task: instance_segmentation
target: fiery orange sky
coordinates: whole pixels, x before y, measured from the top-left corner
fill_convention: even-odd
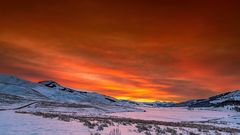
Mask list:
[[[240,2],[235,0],[141,0],[0,0],[0,72],[5,73],[14,74],[26,79],[34,81],[49,80],[54,80],[66,86],[81,89],[85,89],[107,95],[122,99],[129,99],[139,101],[182,101],[197,98],[205,98],[214,94],[234,89],[240,89]]]

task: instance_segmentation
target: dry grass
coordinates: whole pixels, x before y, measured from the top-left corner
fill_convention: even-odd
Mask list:
[[[98,127],[103,123],[104,123],[108,126],[113,126],[115,122],[120,124],[124,122],[130,124],[134,124],[138,125],[136,127],[138,130],[138,132],[142,132],[151,131],[149,130],[154,127],[150,126],[154,124],[156,129],[156,125],[160,125],[173,127],[184,128],[192,128],[200,130],[198,131],[210,130],[220,132],[235,133],[239,133],[240,131],[239,129],[232,128],[228,127],[218,127],[211,125],[198,124],[183,122],[170,122],[158,121],[148,120],[132,119],[128,118],[108,117],[100,117],[80,116],[75,116],[63,114],[48,113],[38,112],[16,112],[19,113],[24,113],[31,114],[44,117],[45,118],[57,118],[60,120],[66,121],[70,121],[71,119],[78,120],[78,121],[83,123],[90,128],[94,128],[95,126],[99,126]],[[175,134],[177,132],[173,129],[169,128],[163,129],[158,128],[155,130],[159,133],[163,132],[167,132],[171,134]],[[101,129],[100,130],[104,128],[103,126],[99,128]],[[94,123],[92,122],[96,121],[99,123]]]
[[[36,107],[46,108],[51,107],[62,107],[77,108],[92,108],[92,106],[88,105],[81,104],[69,103],[64,103],[54,102],[44,101],[40,101],[42,102],[38,102],[36,105]]]

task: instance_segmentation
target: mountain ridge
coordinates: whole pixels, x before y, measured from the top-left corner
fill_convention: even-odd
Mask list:
[[[233,90],[235,91],[231,91],[223,93],[213,96],[210,97],[205,99],[200,99],[190,100],[179,103],[178,103],[174,106],[181,107],[218,107],[230,105],[240,105],[240,90]]]
[[[81,90],[76,90],[71,88],[65,87],[58,83],[52,80],[41,81],[37,83],[25,80],[18,77],[14,75],[4,74],[0,74],[0,93],[5,94],[9,94],[14,96],[18,96],[30,100],[49,100],[61,102],[78,103],[87,102],[97,104],[103,104],[107,105],[111,104],[123,106],[140,106],[163,107],[203,107],[222,106],[235,104],[240,105],[240,90],[230,91],[232,92],[227,92],[212,96],[206,99],[198,99],[190,100],[178,103],[168,102],[157,102],[159,101],[151,102],[137,102],[129,100],[122,100],[111,97],[94,92],[92,92]]]

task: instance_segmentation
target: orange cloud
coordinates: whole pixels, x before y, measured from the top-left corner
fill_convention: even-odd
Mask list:
[[[49,79],[55,80],[64,85],[80,89],[84,89],[97,92],[118,98],[140,101],[152,101],[156,100],[167,101],[181,101],[196,98],[204,98],[231,89],[236,89],[240,87],[239,82],[240,56],[238,50],[240,50],[239,42],[240,14],[238,6],[239,2],[234,0],[226,1],[177,1],[166,2],[154,0],[150,2],[144,0],[132,1],[112,1],[108,0],[99,2],[95,0],[89,1],[64,0],[52,1],[37,1],[23,0],[21,1],[13,0],[11,1],[0,2],[0,71],[7,73],[19,75],[21,77],[35,81],[39,81]]]

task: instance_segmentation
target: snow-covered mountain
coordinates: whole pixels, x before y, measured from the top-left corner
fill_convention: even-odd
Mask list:
[[[99,94],[94,92],[90,92],[82,90],[76,90],[69,88],[63,86],[54,81],[49,80],[47,81],[42,81],[38,83],[36,83],[24,80],[12,75],[4,74],[0,74],[0,94],[8,94],[12,96],[16,96],[22,98],[30,100],[46,100],[62,102],[75,103],[81,103],[85,102],[95,104],[115,105],[131,107],[138,106],[164,107],[172,105],[172,103],[156,102],[149,103],[143,102],[138,102],[127,100],[120,100],[107,96]]]
[[[38,85],[37,83],[33,83],[25,80],[23,80],[12,75],[2,74],[0,74],[0,93],[4,94],[8,94],[13,96],[17,96],[25,99],[34,100],[44,100],[49,99],[49,98],[45,96],[36,90],[34,89],[39,86]]]
[[[64,102],[77,103],[86,102],[100,104],[112,104],[118,101],[117,99],[99,94],[94,92],[89,92],[78,90],[76,90],[64,87],[53,81],[44,81],[37,83],[32,82],[24,80],[12,75],[2,74],[0,74],[0,93],[7,94],[20,97],[25,99],[32,100],[48,100]]]
[[[192,100],[176,104],[176,106],[180,106],[197,107],[209,107],[214,106],[216,107],[230,105],[240,105],[240,90],[235,90],[235,91],[223,93],[215,96],[209,97],[208,99],[204,99]]]

